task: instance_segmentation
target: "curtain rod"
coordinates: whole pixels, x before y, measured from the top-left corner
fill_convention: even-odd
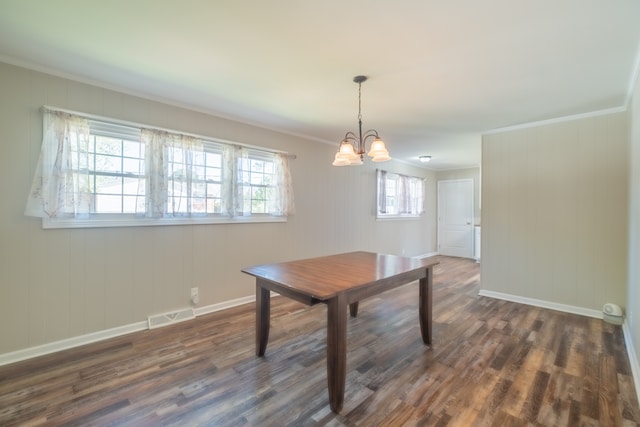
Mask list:
[[[179,131],[172,129],[149,125],[103,116],[50,106],[44,104],[40,111],[59,112],[80,116],[87,119],[105,122],[107,123],[138,128],[143,128],[172,133],[179,134],[222,144],[239,145],[243,147],[269,153],[277,153],[286,155],[289,159],[296,159],[297,156],[286,151],[274,149],[267,149],[263,147],[248,144],[197,134]]]

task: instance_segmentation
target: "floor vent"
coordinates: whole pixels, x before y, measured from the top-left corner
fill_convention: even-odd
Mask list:
[[[162,314],[154,315],[148,317],[148,325],[149,329],[152,329],[160,327],[166,326],[180,322],[193,319],[195,318],[195,311],[191,308],[187,308],[176,311],[166,313]]]

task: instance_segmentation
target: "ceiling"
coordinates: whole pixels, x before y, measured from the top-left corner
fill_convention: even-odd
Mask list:
[[[480,162],[480,134],[486,131],[557,118],[625,107],[637,71],[640,36],[640,0],[456,0],[452,1],[416,0],[271,0],[180,0],[96,0],[0,0],[0,61],[18,65],[306,137],[336,146],[347,131],[357,131],[358,88],[351,78],[362,73],[370,78],[362,86],[363,129],[376,128],[385,141],[393,159],[419,164],[418,155],[434,156],[426,168],[441,170],[477,166]]]

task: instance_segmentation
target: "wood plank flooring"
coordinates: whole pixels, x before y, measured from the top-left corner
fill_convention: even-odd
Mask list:
[[[598,320],[478,296],[479,268],[473,261],[439,256],[441,263],[434,271],[434,347],[423,346],[418,321],[417,283],[411,284],[361,302],[358,317],[349,319],[345,406],[339,415],[329,411],[325,363],[326,327],[326,306],[308,307],[281,297],[273,299],[271,335],[265,358],[254,355],[254,304],[249,304],[165,328],[136,333],[0,368],[0,425],[137,426],[589,426],[640,426],[640,414],[621,329]]]

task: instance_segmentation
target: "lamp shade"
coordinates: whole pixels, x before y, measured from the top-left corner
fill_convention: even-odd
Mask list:
[[[334,166],[346,166],[350,165],[350,161],[347,159],[338,151],[335,156],[334,160],[332,164]]]
[[[373,142],[372,141],[371,147],[368,153],[368,156],[372,157],[381,156],[387,156],[387,158],[389,154],[387,150],[383,141],[378,137],[377,136]]]
[[[391,158],[388,153],[380,153],[375,155],[371,160],[374,162],[382,162],[390,160]]]

